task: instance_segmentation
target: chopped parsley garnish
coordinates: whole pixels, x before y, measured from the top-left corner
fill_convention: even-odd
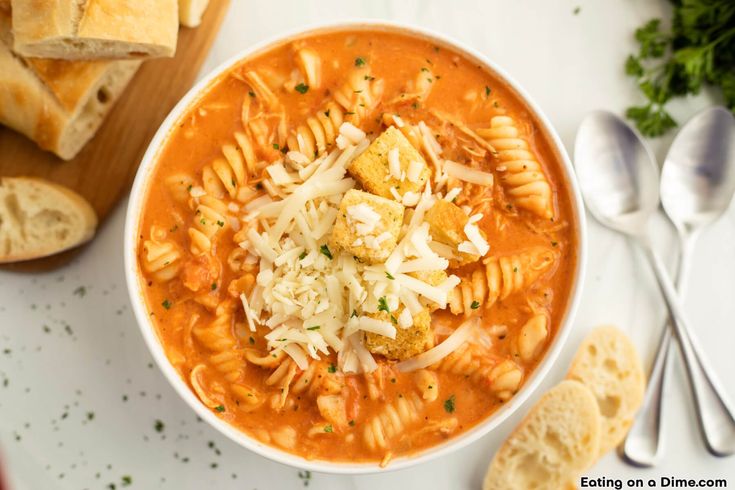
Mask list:
[[[351,420],[348,422],[349,426],[354,427],[356,423],[355,420]]]
[[[330,363],[328,367],[328,372],[331,373],[335,373],[337,369],[335,365],[332,363]]]
[[[378,299],[378,311],[383,311],[389,313],[391,312],[387,303],[387,298],[384,296]]]
[[[361,57],[357,57],[355,60],[355,66],[358,67],[364,66],[366,63],[365,59]]]
[[[357,317],[358,315],[356,311],[356,310],[353,309],[351,316],[352,317]]]
[[[580,12],[582,7],[578,6],[574,8],[573,13],[574,15],[578,15]]]
[[[157,419],[154,424],[154,427],[155,431],[160,433],[164,431],[165,425],[162,421]]]
[[[308,254],[306,251],[303,251],[299,256],[299,260],[303,260]]]
[[[128,475],[126,475],[121,478],[122,485],[123,487],[130,486],[132,483],[132,477]]]
[[[280,148],[279,144],[277,143],[273,143],[273,148],[277,150],[281,149]]]
[[[216,283],[212,283],[211,288],[211,290],[216,290],[217,288],[217,283],[215,282]]]
[[[316,326],[307,327],[307,330],[312,331],[318,330],[320,329],[320,325],[314,325]]]
[[[82,286],[80,286],[74,290],[73,294],[78,296],[80,297],[84,297],[86,294],[86,287]]]
[[[325,244],[320,247],[320,252],[328,258],[333,260],[333,256],[331,252],[326,244]]]
[[[255,340],[254,337],[250,336],[249,337],[249,342],[252,346],[253,345],[255,344]]]
[[[389,280],[393,280],[396,278],[388,272],[386,270],[386,276]]]
[[[451,395],[448,399],[444,401],[444,408],[447,413],[453,413],[455,410],[455,395]]]
[[[397,324],[397,320],[395,316],[391,315],[390,316],[391,321],[393,324]]]
[[[478,309],[480,307],[480,303],[477,301],[473,301],[471,304],[471,309]]]
[[[305,94],[309,89],[309,86],[303,83],[299,83],[299,84],[295,86],[295,90],[301,94]]]
[[[225,224],[224,221],[219,221],[218,219],[217,224],[220,227],[224,227]]]
[[[485,94],[488,98],[491,93],[491,88],[489,86],[485,86]]]
[[[327,433],[331,433],[333,432],[333,428],[331,424],[329,424],[324,427],[324,432]]]
[[[252,90],[248,92],[249,96],[251,97],[255,97],[256,95]]]
[[[225,412],[225,407],[223,405],[219,405],[214,408],[215,410],[216,411],[220,413]]]
[[[162,306],[167,310],[171,308],[171,303],[168,299],[164,299],[163,303],[162,301]]]

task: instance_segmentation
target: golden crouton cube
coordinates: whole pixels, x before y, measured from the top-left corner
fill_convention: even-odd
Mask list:
[[[434,346],[434,336],[431,327],[431,318],[428,309],[423,310],[413,317],[413,326],[404,329],[397,325],[397,319],[403,309],[399,308],[397,311],[389,313],[382,311],[369,315],[380,320],[392,322],[396,328],[396,336],[394,340],[384,336],[370,332],[366,332],[366,347],[371,353],[382,355],[388,359],[395,360],[404,360],[422,353]]]
[[[449,277],[444,270],[435,270],[433,271],[418,271],[409,273],[409,275],[432,286],[437,286]],[[439,308],[438,304],[428,299],[422,298],[421,301],[432,312]]]
[[[425,215],[425,221],[429,223],[431,236],[435,240],[450,246],[456,251],[459,244],[467,240],[464,228],[469,219],[465,213],[461,208],[449,201],[441,199],[436,202],[432,207],[428,209]],[[459,252],[459,258],[455,261],[451,261],[449,265],[456,266],[466,264],[479,260],[480,256]]]
[[[352,189],[345,194],[340,204],[339,213],[330,238],[330,245],[333,250],[342,250],[356,257],[369,263],[380,263],[385,261],[396,246],[403,220],[404,206],[394,201],[362,191]]]
[[[429,178],[431,173],[424,159],[399,130],[394,127],[389,127],[373,141],[366,151],[353,161],[347,170],[361,184],[364,189],[372,193],[392,200],[397,198],[391,188],[403,199],[403,203],[411,206],[415,205]],[[397,149],[401,178],[391,175],[389,157],[389,152],[393,149]],[[404,199],[404,195],[410,191],[413,195]]]

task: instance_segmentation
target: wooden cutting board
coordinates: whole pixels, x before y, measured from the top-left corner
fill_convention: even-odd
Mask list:
[[[62,184],[80,193],[90,202],[96,211],[101,225],[119,200],[128,192],[141,159],[150,141],[167,114],[193,84],[215,38],[229,5],[229,0],[211,0],[202,22],[198,28],[180,28],[175,58],[147,60],[141,67],[95,136],[72,161],[64,161],[52,154],[41,150],[31,141],[16,132],[0,126],[0,176],[37,176]],[[6,266],[14,270],[33,272],[53,269],[66,263],[78,253],[77,249],[50,257]]]

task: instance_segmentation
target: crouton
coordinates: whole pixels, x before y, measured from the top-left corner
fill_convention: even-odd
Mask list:
[[[397,323],[397,319],[402,311],[400,307],[397,311],[390,313],[380,311],[368,316],[384,321],[390,321],[396,325],[396,335],[395,339],[370,332],[366,332],[366,347],[372,353],[382,355],[388,359],[395,360],[405,360],[426,351],[434,346],[434,337],[429,310],[425,309],[413,317],[413,325],[408,328],[401,328]]]
[[[342,250],[356,257],[369,263],[380,263],[385,261],[396,246],[403,220],[404,208],[400,203],[361,191],[352,189],[347,192],[340,203],[339,213],[331,235],[330,243],[332,250]]]
[[[449,277],[444,270],[435,270],[433,271],[418,271],[409,273],[409,275],[424,282],[433,286],[437,286]],[[438,304],[422,297],[421,302],[432,312],[439,308]]]
[[[469,218],[461,208],[450,202],[445,200],[438,200],[432,207],[428,209],[425,215],[425,221],[429,223],[432,239],[450,246],[455,250],[459,244],[467,240],[464,228],[467,223]],[[476,255],[461,252],[458,259],[450,262],[450,265],[457,266],[477,261],[480,257]]]
[[[405,205],[415,207],[431,173],[424,159],[399,130],[394,127],[389,127],[371,143],[367,150],[352,162],[348,169],[349,173],[359,182],[365,190],[382,197],[393,200],[399,200]],[[397,151],[398,169],[391,165],[390,150]]]

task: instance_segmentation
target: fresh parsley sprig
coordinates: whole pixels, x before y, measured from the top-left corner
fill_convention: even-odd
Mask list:
[[[670,99],[698,93],[705,84],[718,87],[727,106],[735,113],[735,3],[731,0],[671,0],[673,7],[673,17],[670,31],[661,30],[661,19],[653,19],[636,30],[635,37],[639,45],[638,53],[629,56],[625,63],[625,73],[635,79],[647,102],[641,105],[629,107],[625,115],[634,122],[643,135],[651,137],[659,136],[676,127],[677,123],[665,108]]]

